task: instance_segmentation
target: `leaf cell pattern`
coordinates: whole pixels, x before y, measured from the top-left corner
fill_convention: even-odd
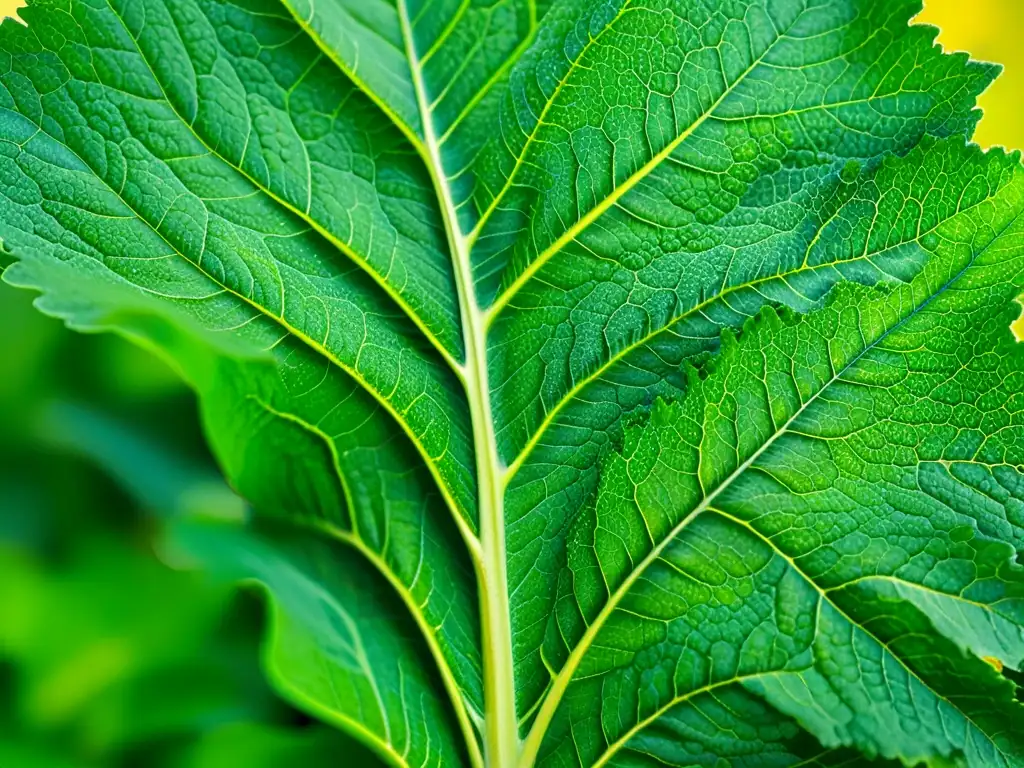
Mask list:
[[[1024,177],[1019,156],[967,145],[978,117],[974,101],[999,70],[935,46],[934,30],[909,23],[921,4],[908,0],[31,0],[21,24],[0,26],[0,243],[17,259],[4,278],[40,292],[39,308],[81,329],[117,331],[168,356],[199,393],[209,438],[228,479],[253,505],[255,520],[245,529],[192,525],[178,543],[215,570],[264,583],[270,607],[267,672],[296,704],[362,739],[395,766],[829,766],[915,763],[1010,767],[1024,763],[1024,719],[1009,672],[1024,664],[1024,410],[1024,359],[1009,329],[1024,289]]]

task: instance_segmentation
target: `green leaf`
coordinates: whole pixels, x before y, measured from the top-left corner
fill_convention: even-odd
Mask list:
[[[276,530],[267,535],[274,545],[226,526],[185,524],[173,532],[171,547],[231,578],[256,580],[264,584],[271,598],[269,635],[264,653],[267,670],[285,696],[329,722],[347,729],[376,750],[390,765],[461,765],[464,746],[452,737],[458,732],[434,691],[439,688],[415,627],[387,583],[369,565],[344,555],[339,546],[305,534]]]
[[[230,480],[241,493],[258,501],[262,515],[287,519],[350,547],[348,557],[366,558],[385,575],[414,614],[465,717],[482,709],[478,627],[474,609],[471,569],[457,543],[458,537],[426,470],[415,462],[413,449],[401,440],[360,389],[323,366],[307,350],[272,337],[270,352],[258,348],[261,330],[255,323],[243,326],[251,335],[214,331],[99,271],[82,270],[60,262],[24,260],[7,277],[27,286],[47,286],[52,290],[38,301],[42,310],[66,319],[72,326],[92,330],[114,328],[172,358],[203,397],[204,417],[215,449]],[[345,701],[332,701],[314,709],[338,707],[338,717],[353,717]],[[305,694],[303,701],[315,701],[319,690]],[[316,382],[312,390],[301,382]]]
[[[1024,541],[1020,508],[1024,436],[1017,393],[1024,380],[1024,352],[1008,329],[1017,312],[1012,299],[1024,290],[1024,175],[1017,167],[1014,180],[999,198],[960,215],[925,239],[934,255],[920,275],[903,286],[878,290],[844,283],[821,307],[798,319],[767,308],[746,323],[739,341],[727,334],[722,354],[701,371],[690,369],[688,393],[680,403],[655,405],[649,424],[628,428],[622,450],[608,459],[594,509],[577,519],[559,625],[570,653],[554,686],[567,688],[552,725],[574,735],[551,743],[553,749],[579,753],[581,764],[605,764],[620,750],[656,751],[646,730],[667,717],[667,729],[708,706],[704,694],[743,688],[795,719],[828,746],[851,746],[908,763],[959,753],[971,765],[1016,765],[1024,756],[1024,710],[1013,701],[1013,686],[977,657],[987,656],[1017,670],[1024,664],[1024,569],[1016,561]],[[1007,167],[1005,158],[993,154],[984,164]]]
[[[1019,550],[1023,438],[1015,411],[1024,369],[1008,328],[1018,309],[1024,177],[1018,157],[966,146],[978,118],[974,102],[998,69],[936,48],[933,29],[909,25],[917,0],[555,0],[34,0],[20,25],[0,28],[0,238],[18,259],[6,280],[41,292],[40,307],[79,328],[119,331],[166,356],[198,391],[209,439],[229,481],[256,509],[258,536],[225,528],[200,549],[208,566],[265,583],[275,615],[267,661],[275,684],[314,715],[352,732],[394,765],[755,765],[844,765],[871,759],[1013,766],[1022,752],[1012,686],[986,659],[1016,670],[1023,659]]]

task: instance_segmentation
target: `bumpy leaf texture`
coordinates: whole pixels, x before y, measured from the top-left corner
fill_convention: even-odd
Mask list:
[[[1024,717],[1012,679],[1024,662],[1024,355],[1010,331],[1024,287],[1024,175],[1019,156],[967,145],[978,116],[973,103],[998,70],[937,48],[934,29],[910,25],[920,0],[37,0],[0,30],[0,239],[18,260],[5,279],[40,291],[39,307],[79,328],[116,330],[167,355],[198,390],[210,439],[227,476],[257,513],[248,530],[194,527],[181,540],[215,568],[266,584],[273,614],[266,663],[279,689],[310,712],[357,735],[393,766],[675,766],[1024,765]]]

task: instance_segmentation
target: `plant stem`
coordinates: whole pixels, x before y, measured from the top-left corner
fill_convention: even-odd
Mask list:
[[[446,181],[439,147],[422,78],[421,67],[415,48],[405,0],[398,0],[398,10],[423,126],[424,145],[428,155],[425,159],[438,196],[450,246],[459,298],[466,358],[459,372],[465,387],[472,424],[478,488],[478,523],[482,557],[477,572],[481,614],[485,709],[484,736],[484,756],[488,768],[515,768],[521,749],[517,722],[505,542],[503,463],[499,457],[491,409],[487,354],[487,323],[477,299],[469,253],[470,247],[459,226],[458,215]]]
[[[482,636],[485,682],[485,758],[489,768],[512,768],[518,761],[520,747],[516,713],[510,615],[507,584],[505,534],[501,472],[491,414],[487,373],[486,338],[482,330],[483,315],[473,306],[471,319],[466,322],[468,347],[477,347],[473,352],[467,347],[466,382],[473,426],[477,466],[479,506],[479,521],[483,569],[479,583],[482,624]]]

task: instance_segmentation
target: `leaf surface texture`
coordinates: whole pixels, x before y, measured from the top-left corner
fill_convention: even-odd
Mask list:
[[[40,291],[39,307],[81,329],[118,331],[168,356],[199,393],[209,438],[227,477],[254,508],[253,532],[198,527],[182,539],[210,567],[265,584],[272,617],[266,663],[280,690],[314,714],[357,735],[392,766],[858,765],[864,760],[1013,767],[1024,760],[1024,723],[1009,676],[1024,660],[1024,580],[1018,560],[1024,528],[1024,360],[1010,331],[1024,287],[1024,176],[1018,156],[966,145],[978,117],[973,103],[998,70],[934,46],[934,29],[909,24],[918,2],[850,0],[38,0],[0,31],[0,240],[16,259],[5,279]]]

